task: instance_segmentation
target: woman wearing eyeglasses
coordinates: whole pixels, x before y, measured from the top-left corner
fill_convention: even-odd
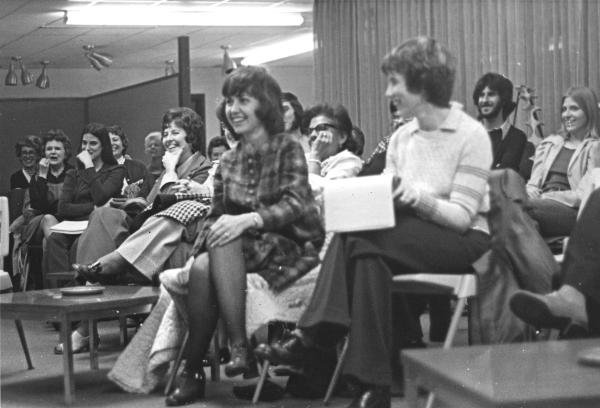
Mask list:
[[[332,106],[322,103],[311,108],[304,114],[304,121],[309,124],[308,129],[310,148],[307,158],[309,173],[330,179],[341,178],[356,176],[362,165],[361,159],[354,153],[357,147],[355,140],[351,137],[352,123],[347,111],[342,105]]]

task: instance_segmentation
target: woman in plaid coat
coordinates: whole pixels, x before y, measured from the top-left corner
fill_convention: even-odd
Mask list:
[[[307,272],[318,263],[318,251],[322,244],[324,235],[316,204],[308,182],[307,165],[302,146],[288,134],[282,133],[284,129],[280,86],[262,67],[241,67],[231,73],[226,79],[222,89],[224,99],[217,112],[220,118],[240,140],[235,148],[223,154],[215,177],[212,207],[195,246],[197,255],[191,269],[188,288],[189,344],[193,345],[175,391],[166,398],[168,406],[182,405],[204,397],[205,382],[202,364],[219,316],[225,321],[232,347],[232,358],[225,368],[226,375],[235,376],[248,371],[250,356],[247,349],[245,323],[246,273],[257,272],[276,290],[283,289]]]

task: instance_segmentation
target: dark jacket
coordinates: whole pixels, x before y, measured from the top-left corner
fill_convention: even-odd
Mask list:
[[[76,220],[85,220],[93,210],[95,206],[102,206],[111,198],[119,195],[122,187],[122,183],[125,176],[125,170],[123,166],[117,165],[109,165],[105,164],[97,173],[94,168],[82,169],[72,169],[67,172],[58,205],[57,217],[61,219]]]

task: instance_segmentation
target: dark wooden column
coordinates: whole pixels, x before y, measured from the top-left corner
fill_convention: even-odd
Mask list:
[[[191,98],[190,63],[190,56],[189,37],[185,36],[178,37],[178,56],[179,78],[179,106],[192,108]]]

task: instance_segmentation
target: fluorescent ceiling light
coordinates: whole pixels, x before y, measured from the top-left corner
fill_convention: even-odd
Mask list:
[[[162,10],[158,8],[148,7],[90,7],[80,10],[70,10],[66,12],[66,24],[71,25],[106,26],[300,26],[304,20],[300,13],[274,11],[267,9],[238,9],[230,8],[220,11],[198,12],[179,12]]]
[[[269,45],[253,48],[246,51],[237,53],[245,57],[241,60],[242,65],[257,65],[271,61],[277,60],[304,53],[309,52],[314,50],[314,42],[312,33],[298,35],[298,36]]]

